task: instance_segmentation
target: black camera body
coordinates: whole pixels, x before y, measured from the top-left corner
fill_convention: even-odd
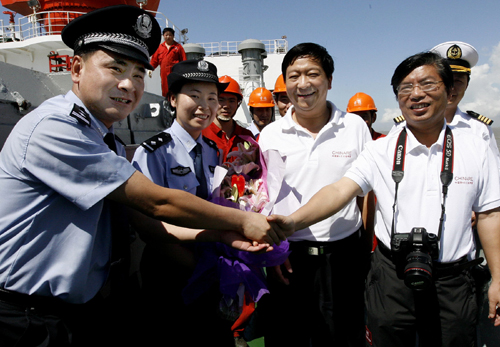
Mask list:
[[[396,263],[396,266],[401,268],[399,272],[403,278],[407,287],[416,290],[423,290],[429,288],[433,283],[433,271],[432,267],[433,261],[437,259],[439,255],[439,248],[437,235],[427,233],[426,228],[413,228],[410,233],[403,233],[393,234],[391,241],[391,252]]]

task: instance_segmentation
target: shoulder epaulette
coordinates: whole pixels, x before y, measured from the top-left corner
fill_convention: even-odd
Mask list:
[[[394,124],[398,124],[404,121],[405,121],[405,119],[403,115],[396,117],[392,120],[396,123]]]
[[[89,114],[87,113],[85,109],[81,107],[76,104],[75,103],[71,112],[70,111],[70,116],[71,116],[78,120],[78,122],[86,126],[90,127],[91,123],[91,119]]]
[[[204,136],[202,136],[202,139],[211,147],[217,151],[218,151],[218,148],[216,142]]]
[[[489,126],[493,123],[493,120],[490,119],[473,111],[468,110],[466,113],[473,118],[478,120]]]
[[[141,145],[143,147],[149,152],[151,153],[155,151],[155,150],[168,143],[172,140],[172,138],[170,134],[164,132],[160,132],[162,133],[157,134],[150,138],[144,141]]]

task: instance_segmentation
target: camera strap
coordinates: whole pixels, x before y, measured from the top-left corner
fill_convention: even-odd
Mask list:
[[[443,197],[441,207],[441,215],[438,233],[438,242],[441,238],[441,235],[444,222],[446,195],[447,197],[448,187],[452,181],[453,177],[453,157],[454,151],[452,130],[446,125],[445,136],[443,146],[443,152],[442,165],[440,177],[442,184],[442,189]],[[397,201],[398,187],[404,176],[404,165],[406,149],[407,132],[405,127],[401,132],[398,138],[395,151],[392,177],[395,183],[395,195],[393,207],[393,215],[391,233],[391,240],[395,232],[395,216]]]

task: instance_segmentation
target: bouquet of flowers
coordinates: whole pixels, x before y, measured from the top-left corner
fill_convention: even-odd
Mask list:
[[[254,309],[255,305],[264,294],[268,292],[263,267],[280,265],[286,260],[289,254],[287,241],[283,241],[279,246],[275,245],[272,251],[258,254],[238,250],[221,243],[216,244],[202,255],[194,274],[184,292],[184,297],[187,302],[193,300],[199,295],[206,290],[217,280],[223,297],[220,303],[220,313],[228,319],[234,321],[233,330],[236,336],[240,336]],[[221,183],[213,192],[212,202],[222,205],[258,213],[268,214],[272,207],[268,194],[268,182],[276,186],[281,186],[281,179],[279,174],[271,173],[267,171],[266,161],[257,143],[252,137],[241,135],[242,142],[238,143],[236,151],[230,152],[227,156],[227,160],[221,167],[217,167],[214,177],[215,182],[219,175]]]
[[[239,208],[246,211],[261,212],[263,208],[269,201],[267,193],[267,185],[262,177],[265,176],[265,166],[260,162],[259,153],[259,148],[256,141],[247,141],[237,144],[238,150],[229,153],[227,157],[234,160],[228,161],[223,164],[228,170],[220,189],[220,196],[239,205]]]

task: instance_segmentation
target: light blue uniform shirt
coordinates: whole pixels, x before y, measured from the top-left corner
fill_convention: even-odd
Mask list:
[[[182,190],[190,193],[196,195],[196,189],[199,184],[195,172],[192,153],[191,152],[195,147],[197,142],[202,145],[203,168],[209,192],[209,199],[212,191],[214,171],[219,162],[215,143],[211,140],[206,139],[208,143],[201,136],[195,141],[187,131],[175,120],[172,126],[159,135],[163,135],[163,138],[171,138],[159,143],[156,136],[144,142],[135,152],[132,163],[141,172],[155,183],[164,187]]]
[[[22,293],[57,297],[70,303],[83,303],[94,297],[107,279],[111,249],[111,236],[109,215],[103,211],[103,199],[128,179],[136,171],[125,159],[110,151],[102,139],[109,130],[87,110],[72,91],[46,101],[19,121],[12,131],[0,154],[0,287]],[[80,112],[75,112],[75,103],[81,107]],[[116,145],[124,155],[123,146]],[[82,115],[81,109],[87,112],[88,116]]]

